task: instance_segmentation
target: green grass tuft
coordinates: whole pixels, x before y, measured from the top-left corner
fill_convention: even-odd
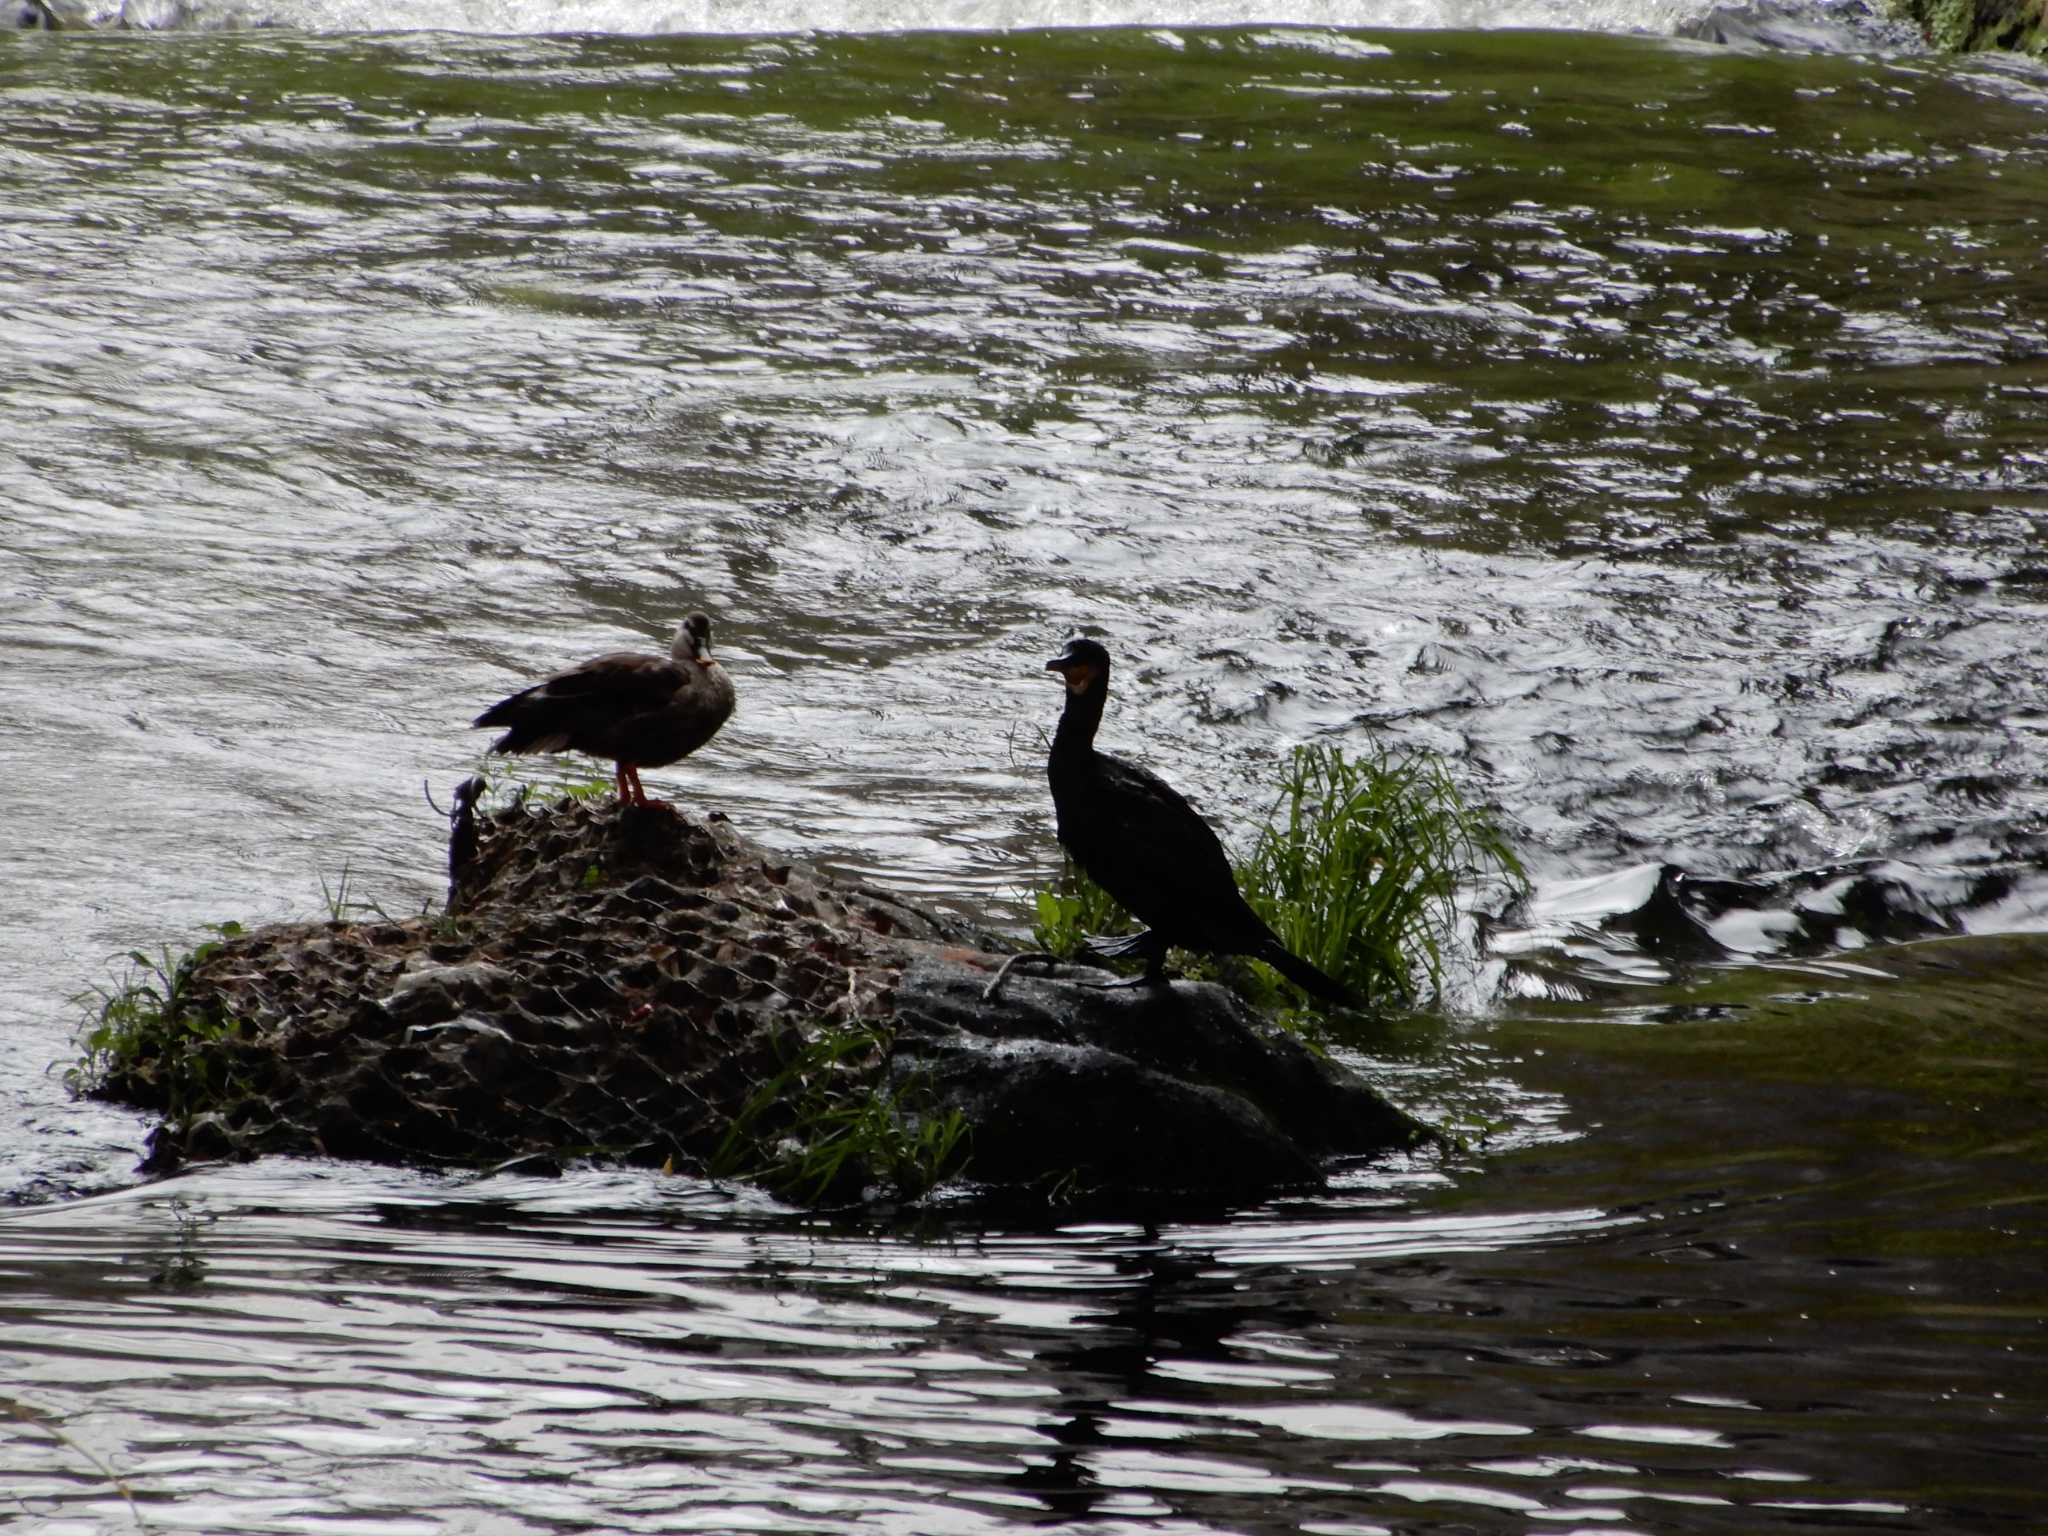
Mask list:
[[[361,895],[356,885],[350,859],[344,858],[338,877],[331,885],[324,873],[319,875],[322,903],[331,922],[344,923],[356,918],[373,916],[384,922],[396,921],[384,906],[373,898]]]
[[[1355,758],[1336,746],[1312,745],[1295,749],[1288,761],[1278,799],[1240,875],[1247,899],[1291,950],[1364,996],[1416,1001],[1418,973],[1432,993],[1441,993],[1445,952],[1456,933],[1459,893],[1471,884],[1500,881],[1519,894],[1528,884],[1522,864],[1489,812],[1466,804],[1441,757],[1422,751],[1379,748]]]
[[[72,997],[83,1014],[79,1031],[80,1059],[65,1073],[66,1086],[79,1095],[93,1095],[117,1089],[122,1099],[161,1111],[169,1122],[180,1124],[218,1104],[230,1087],[227,1043],[241,1031],[239,1021],[194,1005],[189,991],[196,969],[243,929],[230,921],[210,928],[218,936],[175,958],[167,945],[155,956],[139,950],[129,952],[125,976],[111,986],[96,985]]]
[[[924,1106],[916,1082],[893,1092],[881,1081],[890,1043],[887,1033],[870,1023],[830,1027],[799,1047],[778,1073],[755,1090],[734,1120],[710,1165],[714,1177],[748,1176],[785,1197],[812,1204],[858,1199],[869,1186],[880,1184],[902,1199],[917,1199],[964,1166],[969,1127],[958,1109],[939,1114]]]
[[[589,767],[589,760],[573,755],[545,754],[510,756],[479,755],[470,772],[487,780],[488,794],[476,808],[479,816],[517,808],[529,800],[539,802],[566,799],[578,803],[591,803],[609,799],[617,792],[613,773]]]

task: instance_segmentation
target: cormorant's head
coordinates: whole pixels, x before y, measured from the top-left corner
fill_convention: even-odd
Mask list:
[[[689,614],[679,628],[672,651],[676,662],[693,661],[701,667],[710,667],[715,662],[710,653],[710,620],[705,614],[698,612]]]
[[[1061,672],[1069,694],[1079,695],[1086,692],[1100,680],[1106,683],[1110,668],[1110,657],[1105,647],[1095,640],[1077,636],[1070,639],[1061,653],[1044,664],[1047,670]]]

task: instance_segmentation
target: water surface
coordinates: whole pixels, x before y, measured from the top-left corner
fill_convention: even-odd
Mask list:
[[[38,1529],[513,1530],[2028,1530],[2042,1436],[2041,1033],[2035,1020],[2044,838],[2044,96],[2024,71],[1887,58],[1785,58],[1589,34],[1258,28],[874,38],[219,34],[0,37],[0,573],[0,774],[12,834],[0,856],[0,1182],[23,1207],[0,1222],[8,1494]],[[659,637],[697,604],[713,611],[743,711],[713,747],[657,784],[775,844],[971,916],[1008,923],[1054,862],[1039,753],[1058,701],[1039,664],[1074,626],[1105,632],[1122,662],[1109,733],[1241,829],[1298,742],[1429,746],[1510,822],[1540,884],[1456,984],[1457,1012],[1342,1042],[1396,1099],[1473,1137],[1469,1156],[1345,1170],[1331,1195],[1160,1226],[844,1228],[683,1179],[440,1177],[282,1162],[123,1190],[145,1126],[62,1093],[76,989],[211,923],[437,900],[441,822],[426,801],[474,766],[478,707],[580,654]],[[1940,987],[1891,979],[1870,945],[1966,932]]]

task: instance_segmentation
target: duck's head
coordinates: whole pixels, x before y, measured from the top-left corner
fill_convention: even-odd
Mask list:
[[[716,664],[710,650],[710,637],[711,623],[707,615],[697,612],[688,615],[679,627],[671,652],[678,663],[691,662],[706,668]]]

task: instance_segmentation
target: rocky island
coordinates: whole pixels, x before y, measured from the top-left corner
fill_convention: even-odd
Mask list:
[[[1250,1197],[1319,1183],[1329,1158],[1422,1146],[1432,1133],[1218,985],[1190,982],[1103,991],[1097,969],[1018,971],[993,1001],[984,994],[1009,947],[1002,939],[757,846],[721,818],[571,798],[483,811],[472,779],[452,816],[449,901],[442,914],[232,929],[167,972],[138,1019],[96,1030],[86,1090],[161,1113],[146,1166],[162,1172],[189,1160],[286,1152],[419,1165],[478,1167],[591,1159],[757,1179],[796,1199],[839,1203],[920,1195],[938,1183],[991,1195],[1066,1198]]]

